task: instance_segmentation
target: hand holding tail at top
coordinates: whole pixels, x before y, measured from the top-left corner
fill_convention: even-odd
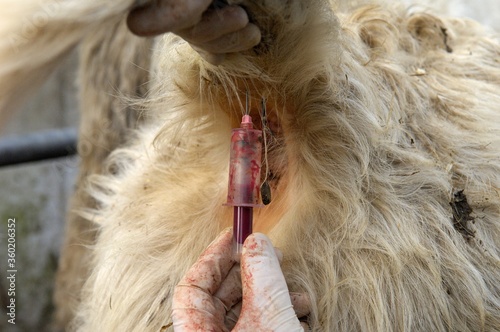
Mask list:
[[[255,25],[249,22],[249,18],[246,12],[242,7],[234,5],[224,5],[220,6],[212,5],[212,0],[156,0],[149,3],[135,7],[129,14],[127,21],[129,29],[134,33],[140,36],[153,36],[168,32],[173,32],[189,42],[194,49],[198,51],[204,59],[214,64],[218,64],[223,61],[225,54],[247,50],[257,45],[260,41],[261,36],[259,28]]]

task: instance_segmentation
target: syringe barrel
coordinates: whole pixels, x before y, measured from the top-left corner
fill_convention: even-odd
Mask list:
[[[227,205],[245,207],[255,207],[260,206],[259,202],[260,196],[260,179],[261,167],[262,145],[262,131],[254,129],[248,128],[237,128],[232,130],[230,159],[229,172],[229,181],[227,201]]]

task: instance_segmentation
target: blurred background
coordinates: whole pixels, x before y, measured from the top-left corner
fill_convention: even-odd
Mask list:
[[[41,162],[4,167],[0,167],[0,281],[1,307],[0,331],[51,331],[50,322],[53,309],[51,299],[56,268],[64,233],[64,222],[68,204],[78,170],[78,157],[74,156]],[[23,135],[52,129],[72,127],[76,129],[78,125],[78,108],[76,76],[77,56],[75,52],[59,66],[58,70],[46,78],[46,82],[39,91],[26,102],[21,109],[12,116],[6,126],[0,130],[0,143],[8,137]],[[457,0],[441,1],[423,0],[419,1],[403,0],[406,4],[415,3],[455,16],[470,17],[500,32],[500,0]],[[8,299],[5,295],[8,287],[6,276],[6,225],[8,218],[16,218],[17,253],[16,327],[6,323],[6,308]]]
[[[0,281],[2,306],[0,324],[0,331],[51,331],[50,320],[53,309],[52,302],[53,283],[60,249],[63,240],[65,215],[78,169],[78,157],[54,159],[49,161],[9,166],[0,168],[0,219],[1,223],[0,252]],[[73,53],[48,79],[38,92],[23,105],[0,131],[0,142],[6,138],[54,129],[72,127],[76,129],[78,125],[78,109],[76,81],[76,72],[77,56]],[[17,265],[16,294],[16,325],[12,326],[6,322],[6,291],[8,287],[6,276],[6,223],[9,218],[16,218],[16,261]]]

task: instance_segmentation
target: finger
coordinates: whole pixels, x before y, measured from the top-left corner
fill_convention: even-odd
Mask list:
[[[306,293],[302,293],[290,292],[290,298],[296,314],[299,319],[303,319],[310,314],[311,307],[310,298]],[[225,325],[229,330],[233,329],[237,322],[242,308],[242,302],[238,302],[237,304],[233,305],[226,315],[225,321]],[[304,327],[305,331],[309,331],[309,325],[305,322],[301,322],[301,325]]]
[[[241,313],[237,323],[235,329],[243,328],[246,326],[259,326],[259,324],[263,324],[271,330],[279,329],[285,331],[302,331],[299,321],[293,309],[287,285],[277,257],[271,242],[268,237],[260,233],[253,233],[245,241],[242,252],[241,261],[242,288],[243,294],[243,303]]]
[[[185,275],[179,284],[188,285],[195,285],[209,294],[214,294],[220,286],[222,282],[226,277],[235,262],[232,256],[232,233],[230,229],[227,229],[213,242],[209,246],[200,257],[198,260]]]
[[[280,266],[279,258],[275,249],[272,245],[268,237],[260,233],[252,233],[245,241],[241,258],[242,282],[245,287],[245,283],[265,282],[267,284],[258,284],[264,286],[278,286],[273,282],[278,282],[280,286],[286,285]],[[263,288],[258,286],[257,290]],[[262,277],[262,280],[257,279]]]
[[[200,327],[216,330],[222,330],[226,312],[221,301],[214,301],[212,294],[215,292],[234,264],[232,257],[232,233],[229,229],[222,232],[217,239],[212,242],[175,288],[173,296],[172,317],[175,331],[191,331],[200,330]]]
[[[184,331],[188,332],[193,331],[200,331],[202,326],[208,330],[215,330],[219,331],[224,324],[225,314],[226,312],[222,306],[222,302],[213,301],[213,297],[199,288],[188,286],[178,286],[174,290],[172,310],[172,320],[175,332]]]
[[[234,265],[229,272],[227,276],[220,286],[216,292],[214,296],[221,300],[225,307],[227,312],[237,303],[241,301],[242,295],[241,276],[240,265]]]
[[[187,29],[179,30],[174,32],[189,42],[202,43],[208,42],[219,38],[227,34],[243,29],[249,22],[248,16],[245,10],[238,6],[229,6],[216,10],[210,10],[204,13],[201,21],[194,26]]]
[[[133,9],[129,14],[127,20],[127,24],[131,32],[140,36],[152,36],[171,31],[184,29],[188,27],[193,26],[198,23],[201,19],[203,13],[209,6],[212,0],[186,0],[182,1],[174,0],[161,0]]]
[[[295,312],[298,318],[301,318],[306,316],[310,314],[311,308],[311,304],[309,296],[305,293],[302,293],[290,292],[290,298]]]
[[[190,42],[195,46],[207,52],[217,54],[241,52],[250,49],[259,44],[261,39],[261,33],[258,27],[253,24],[248,24],[244,28],[232,33],[227,34],[221,37],[211,41],[203,43]]]

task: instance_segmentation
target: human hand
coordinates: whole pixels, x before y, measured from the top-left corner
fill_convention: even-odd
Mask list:
[[[168,32],[173,32],[187,41],[204,59],[213,64],[219,64],[224,60],[225,54],[244,51],[252,48],[260,42],[261,36],[259,28],[250,22],[246,12],[242,7],[234,5],[211,5],[212,0],[154,0],[146,4],[140,5],[130,11],[127,21],[128,27],[135,34],[141,36],[153,36]],[[222,1],[218,0],[216,4]]]
[[[300,316],[306,316],[309,312],[309,303],[306,296],[290,295],[275,252],[270,240],[263,234],[256,233],[249,236],[244,244],[241,259],[241,273],[232,256],[232,239],[231,232],[225,231],[209,246],[176,287],[173,298],[172,318],[175,331],[229,331],[233,325],[230,318],[235,312],[240,314],[233,331],[304,331],[295,311],[300,312]]]

